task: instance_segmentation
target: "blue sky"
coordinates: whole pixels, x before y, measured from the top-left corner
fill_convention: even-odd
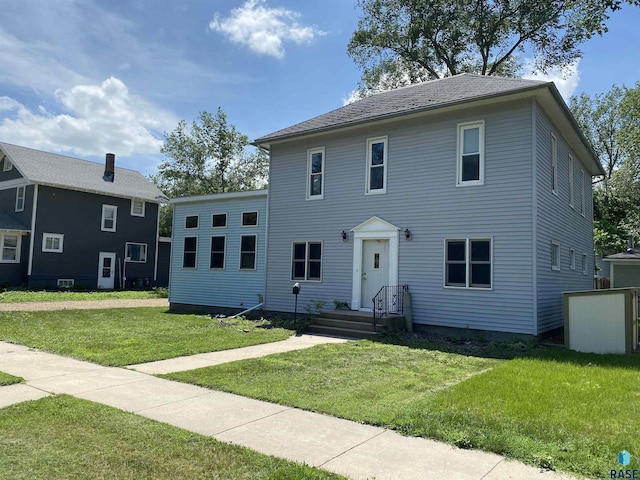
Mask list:
[[[105,152],[115,152],[117,165],[152,174],[163,157],[159,152],[164,133],[173,130],[181,118],[191,122],[202,111],[215,112],[220,106],[234,125],[252,139],[342,106],[356,87],[361,74],[345,51],[360,14],[355,0],[188,0],[0,0],[3,20],[0,24],[0,141],[102,162]],[[640,80],[640,62],[636,61],[640,19],[640,8],[626,6],[608,21],[609,32],[582,45],[583,57],[566,80],[557,75],[538,78],[554,80],[567,100],[571,94],[587,93],[591,95],[608,91],[614,83],[631,86]]]

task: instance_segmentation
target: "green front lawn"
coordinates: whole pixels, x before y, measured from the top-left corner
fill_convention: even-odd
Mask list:
[[[167,290],[164,288],[155,288],[151,290],[127,291],[90,291],[86,292],[76,291],[38,291],[14,290],[0,291],[0,303],[46,302],[59,301],[79,301],[102,300],[135,299],[146,299],[167,298]]]
[[[0,372],[0,386],[12,385],[13,384],[20,383],[24,382],[22,378],[13,376],[3,372]]]
[[[279,328],[270,328],[269,322],[240,319],[218,319],[203,315],[172,314],[164,308],[132,308],[130,309],[46,311],[42,312],[0,312],[0,340],[24,345],[105,365],[121,366],[207,352],[217,351],[283,340],[292,335],[292,331]]]
[[[35,401],[20,403],[0,410],[0,473],[1,478],[22,479],[80,478],[85,479],[216,479],[225,480],[248,479],[296,480],[301,479],[341,479],[345,478],[318,469],[257,453],[245,448],[224,444],[213,439],[105,406],[67,396],[54,396]]]
[[[474,350],[480,357],[442,351],[428,345],[419,348],[360,341],[350,344],[317,346],[311,349],[165,375],[165,377],[390,428],[411,436],[421,436],[443,440],[464,448],[478,448],[495,452],[535,465],[563,470],[593,477],[608,476],[610,470],[618,467],[616,456],[623,448],[631,452],[632,464],[624,468],[640,469],[640,357],[587,355],[554,348],[548,349],[516,344],[502,344]]]

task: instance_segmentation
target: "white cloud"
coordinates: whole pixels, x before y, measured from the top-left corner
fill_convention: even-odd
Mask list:
[[[226,35],[232,42],[248,46],[250,50],[260,54],[281,58],[285,57],[284,41],[290,41],[298,45],[311,43],[318,36],[326,34],[314,27],[300,25],[297,20],[301,15],[297,12],[283,8],[270,8],[266,6],[265,0],[248,0],[241,7],[233,9],[229,17],[223,18],[217,12],[209,24],[209,29]]]
[[[533,62],[531,61],[525,62],[525,68],[526,72],[523,78],[528,79],[548,81],[553,81],[564,99],[565,99],[566,103],[576,90],[580,80],[579,67],[580,60],[578,60],[565,69],[552,69],[546,74],[533,71]]]
[[[138,97],[130,94],[125,84],[115,77],[110,77],[99,85],[78,85],[68,90],[58,90],[55,98],[66,113],[53,115],[41,106],[34,112],[14,99],[5,96],[0,98],[0,111],[4,113],[0,126],[0,138],[4,141],[47,151],[68,152],[83,156],[101,156],[110,151],[124,157],[140,154],[158,154],[162,144],[162,132],[172,130],[177,123],[176,119],[170,114],[149,104]]]

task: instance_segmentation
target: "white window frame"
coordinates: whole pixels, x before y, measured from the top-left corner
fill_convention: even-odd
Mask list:
[[[571,247],[569,252],[570,254],[570,268],[571,270],[575,270],[576,268],[576,260],[575,249],[572,248]]]
[[[13,169],[13,165],[9,158],[5,156],[3,160],[3,172],[11,171]]]
[[[259,211],[255,210],[251,210],[249,211],[245,211],[241,212],[241,227],[248,228],[255,228],[259,226]],[[245,224],[244,221],[244,214],[255,213],[256,215],[256,223],[254,224]]]
[[[43,233],[42,244],[42,252],[57,253],[63,253],[64,246],[64,234],[47,233]],[[51,247],[51,248],[47,247],[47,239],[58,240],[58,248]]]
[[[581,214],[584,218],[586,215],[586,208],[585,181],[585,174],[583,169],[581,169],[581,175],[580,179],[581,183]]]
[[[574,159],[570,154],[569,157],[569,203],[571,208],[575,208],[574,201]]]
[[[103,204],[102,208],[101,231],[112,232],[116,232],[117,228],[117,214],[118,206]],[[107,220],[106,215],[105,217],[106,212],[112,210],[113,212],[113,227],[108,229],[105,225],[105,220]]]
[[[199,221],[199,215],[197,214],[193,215],[186,215],[185,217],[184,226],[185,230],[198,230],[200,222]],[[196,219],[196,225],[195,227],[191,227],[187,226],[187,222],[189,218],[193,218],[194,216]]]
[[[131,216],[141,217],[145,217],[146,203],[144,200],[140,199],[132,198],[131,201],[131,213],[130,211]],[[141,213],[137,213],[135,212],[135,208],[136,202],[140,202],[142,205]]]
[[[553,134],[551,134],[551,166],[552,182],[551,189],[553,194],[558,195],[558,144],[556,136]]]
[[[582,261],[583,271],[583,275],[588,275],[588,256],[586,253],[582,253]]]
[[[311,148],[307,152],[307,167],[306,200],[322,200],[324,196],[325,162],[325,147]],[[312,173],[312,162],[313,154],[322,153],[321,171],[318,173]],[[312,195],[311,190],[313,177],[320,175],[320,194]]]
[[[323,241],[293,241],[291,248],[291,280],[294,281],[313,282],[318,283],[322,282],[324,248]],[[320,257],[319,261],[320,265],[320,278],[309,278],[309,263],[312,261],[316,262],[316,259],[310,260],[309,255],[310,250],[309,247],[310,244],[320,244]],[[294,277],[295,247],[295,246],[301,244],[305,244],[304,273],[304,278],[300,277]]]
[[[388,136],[382,136],[373,138],[367,139],[367,149],[366,158],[367,162],[366,173],[365,195],[386,194],[388,174]],[[382,188],[376,189],[370,189],[371,168],[383,168],[383,183]],[[384,146],[383,161],[382,166],[377,165],[372,167],[372,144],[382,143]]]
[[[457,124],[457,149],[456,172],[456,186],[479,186],[484,185],[485,175],[485,124],[484,120]],[[464,131],[478,128],[479,132],[479,161],[479,180],[469,180],[463,181],[463,163],[464,141]]]
[[[126,262],[129,263],[147,263],[148,255],[148,246],[146,243],[134,242],[126,242],[125,245],[125,253],[124,257]],[[128,251],[130,245],[136,245],[144,247],[144,260],[132,260],[130,256]]]
[[[253,271],[257,270],[258,250],[258,234],[247,234],[240,236],[240,241],[239,250],[240,248],[239,269],[241,271]],[[242,241],[243,237],[251,237],[252,235],[255,239],[255,248],[253,252],[254,256],[254,263],[253,268],[242,268],[242,259],[243,253],[251,253],[248,251],[242,251]]]
[[[561,260],[560,243],[553,241],[551,243],[551,269],[555,271],[561,271]]]
[[[198,246],[199,240],[198,236],[193,235],[189,235],[184,237],[183,242],[183,253],[182,258],[183,256],[182,268],[190,270],[193,269],[197,269],[198,255]],[[186,248],[186,238],[195,238],[195,250],[189,250],[188,252],[194,254],[194,266],[185,266],[185,254],[187,253]]]
[[[6,233],[4,234],[0,234],[0,263],[20,263],[21,245],[21,236],[19,233],[13,234]],[[5,247],[5,242],[7,237],[16,237],[16,245],[15,250],[16,252],[14,260],[4,260],[3,257],[5,248],[14,248],[12,247]]]
[[[492,291],[494,287],[494,264],[493,241],[493,237],[479,237],[475,238],[445,238],[443,244],[444,251],[443,260],[443,286],[447,289],[459,289],[485,291]],[[488,287],[474,286],[471,285],[471,267],[474,262],[471,261],[471,241],[489,241],[489,258],[491,283]],[[447,251],[448,242],[465,242],[465,285],[447,285],[447,268],[448,262],[447,255]]]
[[[26,196],[26,186],[19,186],[16,190],[15,212],[20,212],[24,211]]]
[[[225,212],[221,213],[213,213],[211,219],[211,225],[212,229],[225,229],[227,228],[228,220],[228,214]],[[224,216],[225,222],[224,221],[224,226],[215,226],[214,223],[214,217],[216,216]]]
[[[73,288],[75,284],[75,280],[73,279],[57,279],[57,288]]]
[[[226,256],[227,246],[227,239],[226,235],[212,235],[210,242],[210,259],[209,266],[210,270],[225,270],[226,264],[226,260],[227,254]],[[213,238],[224,238],[224,245],[222,253],[222,267],[211,267],[211,260],[213,252]],[[219,253],[218,251],[215,253]],[[222,227],[217,227],[220,228]]]

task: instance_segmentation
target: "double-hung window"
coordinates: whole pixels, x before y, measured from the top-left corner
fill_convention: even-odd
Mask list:
[[[325,149],[322,147],[308,150],[307,169],[307,200],[316,199],[322,199],[324,192],[324,181],[325,159]]]
[[[320,281],[322,269],[322,242],[294,242],[292,249],[292,280]]]
[[[198,237],[184,237],[183,258],[183,268],[196,268],[197,262],[197,249]]]
[[[131,202],[131,213],[130,211],[131,216],[145,217],[145,201],[140,199],[132,199]]]
[[[142,263],[146,263],[147,259],[147,244],[130,242],[127,241],[125,251],[125,258],[127,262]]]
[[[488,289],[492,288],[492,243],[491,239],[447,239],[445,242],[445,286],[463,288],[475,288]]]
[[[64,234],[44,233],[43,232],[42,249],[43,252],[63,253]]]
[[[15,212],[19,212],[24,211],[25,201],[26,192],[26,188],[25,186],[21,186],[16,188],[16,193]]]
[[[552,270],[554,270],[559,271],[561,263],[560,262],[560,244],[556,242],[552,242],[551,245],[551,266]]]
[[[555,136],[551,134],[551,188],[553,193],[557,195],[558,193],[557,189],[558,173],[558,167],[557,156],[558,152],[557,145],[557,140]]]
[[[583,253],[582,256],[582,271],[584,275],[588,275],[588,257],[586,253]]]
[[[18,263],[20,260],[20,239],[19,235],[9,234],[0,234],[0,255],[0,263]],[[6,157],[4,161],[8,161]]]
[[[575,270],[576,268],[576,260],[575,249],[571,248],[570,251],[570,268],[571,270]]]
[[[10,161],[8,157],[5,156],[4,158],[3,165],[3,170],[4,172],[12,170],[13,166],[11,161]]]
[[[240,265],[240,270],[256,270],[257,243],[257,235],[242,235],[241,238]]]
[[[367,157],[366,194],[386,193],[387,181],[387,136],[367,140]]]
[[[484,185],[484,121],[479,122],[467,123],[458,125],[458,143],[457,166],[457,186],[478,185]]]
[[[102,210],[101,231],[116,232],[117,210],[117,206],[107,205],[102,205]]]
[[[211,236],[211,244],[210,267],[212,269],[224,269],[225,265],[225,252],[226,236]]]

